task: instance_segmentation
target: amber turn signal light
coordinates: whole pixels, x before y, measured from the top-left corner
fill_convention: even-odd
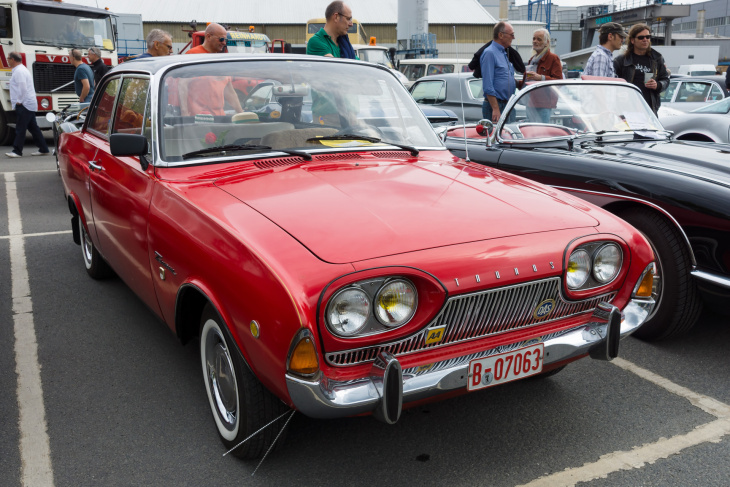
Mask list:
[[[302,375],[312,375],[318,371],[318,362],[315,349],[311,337],[303,337],[297,344],[291,354],[289,365],[289,371],[295,373]]]
[[[654,279],[654,272],[646,272],[636,292],[636,296],[638,297],[651,298],[652,294]]]

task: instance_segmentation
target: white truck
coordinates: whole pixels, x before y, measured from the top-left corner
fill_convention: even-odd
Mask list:
[[[40,128],[51,128],[44,115],[51,111],[59,111],[68,105],[79,101],[72,84],[75,69],[70,62],[70,51],[74,48],[82,49],[85,56],[89,47],[96,46],[101,49],[104,64],[115,66],[117,62],[116,38],[112,20],[113,14],[107,10],[71,4],[53,0],[0,0],[0,145],[6,145],[13,140],[16,115],[10,101],[9,83],[11,78],[11,69],[7,61],[7,54],[13,51],[19,52],[23,63],[32,74],[39,107],[37,119]]]

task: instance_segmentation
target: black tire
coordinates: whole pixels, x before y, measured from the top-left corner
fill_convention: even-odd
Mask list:
[[[653,312],[646,321],[633,335],[645,341],[657,341],[682,335],[691,329],[698,320],[702,309],[702,302],[695,282],[691,275],[692,263],[684,238],[671,222],[661,215],[649,209],[639,208],[619,213],[619,216],[642,232],[651,245],[656,255],[657,274],[660,288],[655,298],[657,302]]]
[[[15,136],[15,132],[14,128],[8,126],[8,117],[6,113],[0,108],[0,145],[10,145],[13,143]]]
[[[207,304],[201,316],[200,356],[206,392],[219,436],[226,449],[231,449],[258,430],[287,411],[287,407],[261,384],[246,366],[228,332],[225,324],[211,304]],[[277,440],[277,447],[284,443],[285,435],[282,429],[286,423],[286,416],[275,422],[234,450],[231,454],[244,459],[260,458],[267,452],[273,443]]]
[[[94,279],[103,279],[113,274],[113,272],[105,260],[101,256],[94,246],[85,228],[81,217],[77,215],[76,220],[78,221],[80,241],[84,264],[88,275]]]

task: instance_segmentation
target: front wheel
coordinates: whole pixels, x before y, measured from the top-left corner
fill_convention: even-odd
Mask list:
[[[75,217],[78,222],[80,239],[82,254],[86,270],[90,277],[97,279],[102,279],[111,275],[112,271],[108,264],[101,256],[94,246],[93,243],[84,226],[81,216]]]
[[[287,411],[287,407],[267,390],[263,386],[250,371],[239,355],[223,321],[212,305],[207,304],[201,316],[200,355],[206,391],[216,426],[221,440],[227,449],[233,448],[268,423]],[[276,440],[285,423],[282,418],[248,440],[231,453],[238,457],[246,459],[262,457]],[[285,438],[283,432],[277,442],[280,446]]]
[[[656,341],[679,336],[689,331],[699,318],[702,308],[702,304],[695,281],[691,275],[692,264],[689,251],[680,232],[665,217],[644,207],[623,212],[618,215],[642,232],[649,242],[655,254],[658,283],[657,292],[654,297],[656,304],[652,313],[641,327],[632,334],[638,338],[648,341]]]

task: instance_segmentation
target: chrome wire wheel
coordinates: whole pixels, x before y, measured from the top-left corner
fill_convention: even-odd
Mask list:
[[[225,339],[218,323],[213,318],[208,318],[203,324],[200,343],[201,361],[206,389],[215,421],[221,436],[228,441],[232,441],[237,437],[239,426],[239,394],[234,365]]]

